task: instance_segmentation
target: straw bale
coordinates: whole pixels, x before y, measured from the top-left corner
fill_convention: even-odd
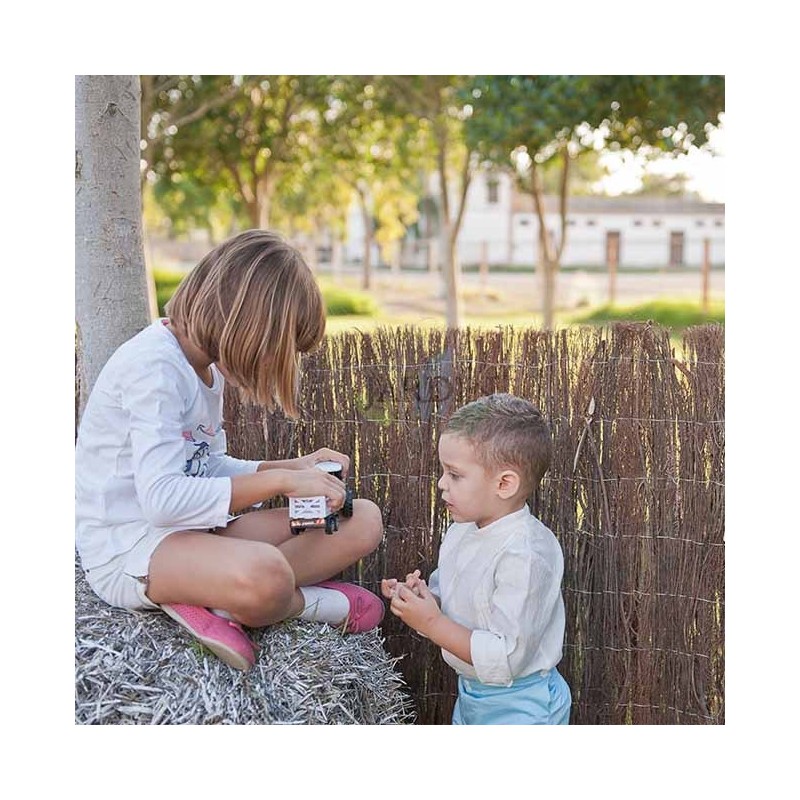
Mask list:
[[[297,620],[251,632],[260,647],[256,664],[247,672],[233,670],[209,652],[162,612],[131,612],[107,606],[93,594],[76,562],[75,673],[76,680],[75,711],[78,724],[409,724],[415,719],[407,690],[395,666],[399,659],[388,655],[379,629],[364,634],[344,635],[331,626]]]

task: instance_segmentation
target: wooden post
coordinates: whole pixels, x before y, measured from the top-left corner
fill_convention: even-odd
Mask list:
[[[702,310],[704,314],[708,314],[709,308],[709,295],[710,263],[710,240],[707,236],[704,240],[704,245],[702,269]]]
[[[479,269],[479,282],[482,291],[485,295],[488,283],[488,244],[485,240],[481,245],[481,253]]]
[[[619,240],[617,236],[609,236],[608,241],[607,263],[609,278],[609,305],[613,307],[616,303],[617,285],[617,271],[619,259]]]

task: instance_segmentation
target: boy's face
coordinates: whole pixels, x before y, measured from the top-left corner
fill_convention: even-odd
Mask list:
[[[479,528],[487,525],[508,513],[507,505],[498,494],[498,484],[494,476],[488,473],[475,457],[474,449],[469,440],[456,434],[443,434],[439,442],[439,458],[443,472],[437,486],[442,492],[442,497],[454,522],[476,522]]]

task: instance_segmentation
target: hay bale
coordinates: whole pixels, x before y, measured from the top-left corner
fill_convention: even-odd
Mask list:
[[[94,596],[76,563],[76,665],[76,722],[82,724],[405,724],[413,722],[412,706],[402,679],[395,667],[398,660],[387,653],[379,630],[346,636],[328,625],[295,620],[251,633],[260,647],[256,664],[247,673],[232,669],[217,658],[162,612],[134,612],[111,608]]]

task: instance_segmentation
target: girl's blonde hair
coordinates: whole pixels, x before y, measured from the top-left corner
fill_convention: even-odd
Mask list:
[[[325,327],[324,304],[314,276],[299,252],[277,234],[264,230],[248,230],[230,238],[208,253],[180,284],[165,307],[171,323],[184,333],[190,341],[224,369],[245,397],[272,410],[277,405],[291,417],[298,417],[297,398],[299,378],[300,354],[313,350],[323,339]]]

